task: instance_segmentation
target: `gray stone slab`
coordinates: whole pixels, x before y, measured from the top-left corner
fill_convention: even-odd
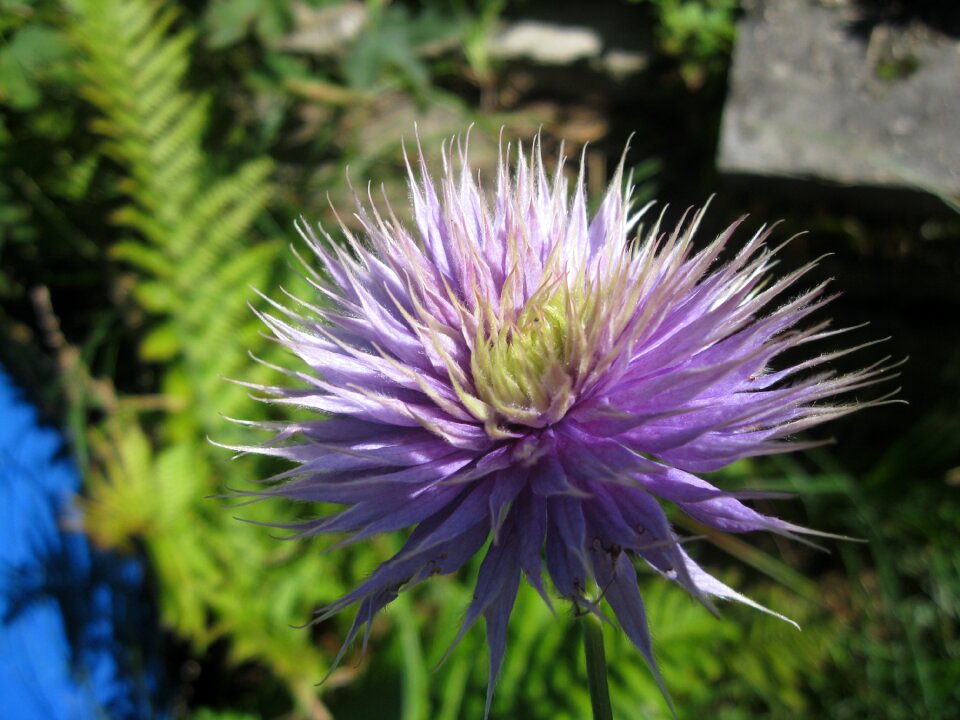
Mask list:
[[[753,0],[740,24],[731,73],[731,90],[724,110],[718,159],[719,170],[727,173],[811,178],[853,185],[927,189],[960,196],[960,42],[957,37],[918,18],[900,18],[894,23],[867,16],[869,3],[850,0]]]

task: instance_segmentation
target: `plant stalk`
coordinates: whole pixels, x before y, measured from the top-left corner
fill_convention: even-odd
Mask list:
[[[613,720],[612,710],[609,692],[602,626],[600,620],[587,611],[581,617],[589,690],[594,720]]]

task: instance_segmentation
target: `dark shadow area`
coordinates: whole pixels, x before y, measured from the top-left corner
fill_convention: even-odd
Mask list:
[[[933,30],[953,38],[960,38],[960,3],[949,0],[855,0],[854,4],[860,17],[849,24],[848,28],[852,35],[868,39],[875,28],[882,25],[898,27],[905,27],[917,22],[924,24]]]

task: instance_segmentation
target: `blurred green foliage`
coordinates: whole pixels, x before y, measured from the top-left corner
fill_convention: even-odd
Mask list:
[[[735,22],[740,0],[632,0],[650,6],[657,21],[656,34],[663,52],[680,60],[680,72],[687,84],[692,87],[700,87],[708,75],[718,72],[727,64],[735,36]]]
[[[436,580],[397,600],[377,622],[365,662],[353,648],[341,669],[319,688],[351,616],[299,630],[314,608],[339,596],[398,547],[399,538],[386,538],[328,555],[312,542],[279,543],[262,527],[233,519],[289,521],[317,510],[273,502],[234,509],[214,495],[281,469],[259,460],[237,458],[207,442],[250,443],[252,431],[226,423],[225,416],[271,420],[278,411],[249,399],[249,389],[224,378],[270,384],[276,371],[249,359],[248,350],[269,363],[286,364],[277,347],[262,337],[249,305],[264,307],[254,289],[308,294],[288,244],[291,217],[331,220],[327,195],[350,224],[346,166],[359,187],[374,177],[400,210],[405,202],[398,142],[417,117],[425,149],[475,122],[474,153],[491,153],[499,126],[537,129],[530,117],[476,111],[477,99],[497,81],[485,42],[506,3],[498,0],[405,3],[251,0],[168,3],[157,0],[3,0],[0,25],[0,360],[32,384],[41,401],[68,425],[86,480],[86,529],[99,544],[144,553],[151,562],[163,624],[169,632],[175,710],[198,720],[275,716],[446,720],[481,717],[486,678],[485,641],[477,629],[438,668],[472,595],[473,572]],[[956,408],[944,404],[855,478],[831,455],[738,464],[723,475],[726,483],[803,491],[810,524],[867,538],[870,545],[842,545],[832,561],[764,539],[754,545],[714,534],[691,550],[714,567],[739,558],[728,581],[802,623],[802,634],[775,619],[735,607],[720,622],[674,588],[647,576],[641,579],[663,675],[683,718],[948,718],[960,704],[960,621],[959,501],[944,489],[943,469],[960,465]],[[495,717],[578,719],[590,712],[578,631],[569,609],[557,604],[556,615],[527,587],[520,592],[494,709]],[[735,1],[645,0],[656,23],[656,53],[675,63],[689,90],[722,73],[731,50]],[[670,716],[641,658],[613,628],[606,628],[614,710],[619,718]],[[642,196],[651,194],[661,162],[637,165]],[[465,77],[474,90],[457,93]]]

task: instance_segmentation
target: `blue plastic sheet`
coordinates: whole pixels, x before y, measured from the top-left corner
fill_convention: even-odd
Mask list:
[[[35,407],[26,402],[7,374],[0,367],[0,716],[20,719],[155,718],[168,716],[159,704],[159,638],[145,586],[144,567],[138,559],[94,550],[82,532],[73,499],[80,488],[80,477],[66,453],[60,432],[40,425]]]

